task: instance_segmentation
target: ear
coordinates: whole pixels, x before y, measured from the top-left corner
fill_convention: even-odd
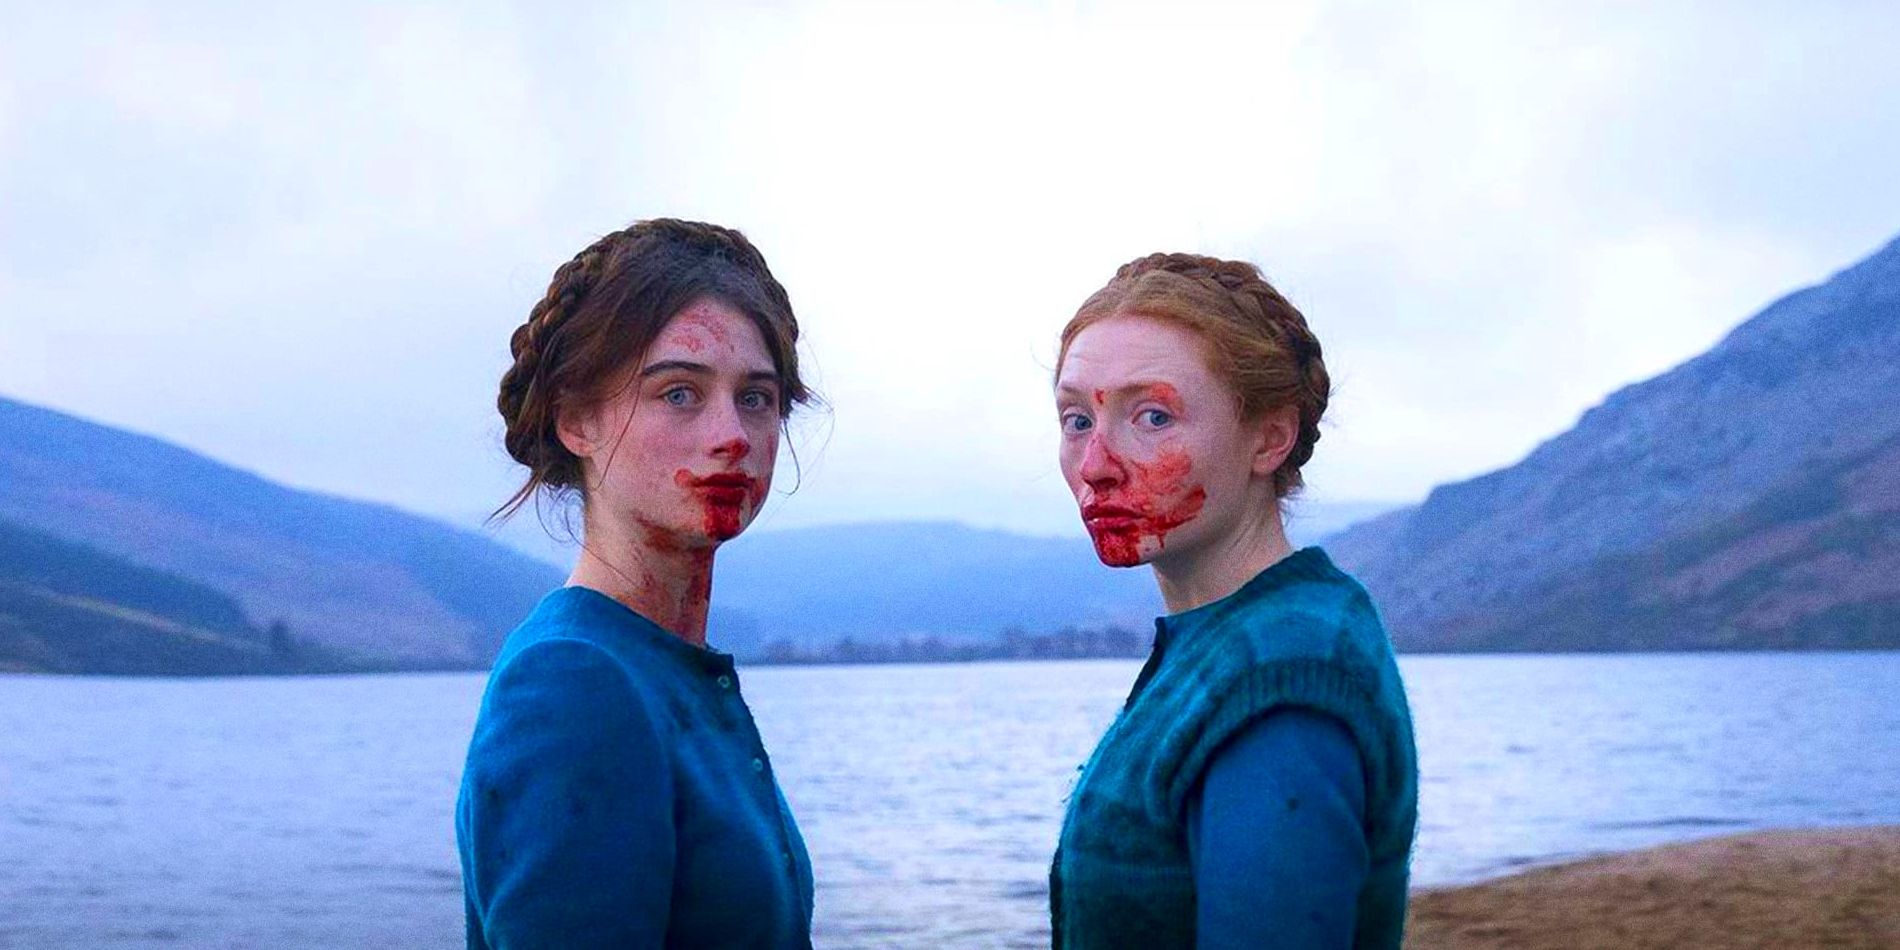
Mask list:
[[[564,407],[556,411],[556,433],[563,446],[571,453],[580,458],[590,458],[596,451],[600,443],[599,435],[600,423],[598,407]]]
[[[1255,424],[1256,446],[1252,461],[1251,471],[1255,476],[1269,477],[1280,468],[1297,444],[1299,430],[1298,407],[1289,405],[1267,410]]]

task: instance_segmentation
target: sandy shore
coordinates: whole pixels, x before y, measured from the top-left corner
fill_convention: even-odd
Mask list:
[[[1545,868],[1471,886],[1419,892],[1412,897],[1406,946],[1423,950],[1438,948],[1791,948],[1900,948],[1900,826],[1758,833],[1716,838]]]

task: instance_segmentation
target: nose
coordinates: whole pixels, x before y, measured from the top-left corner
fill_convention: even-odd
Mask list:
[[[1121,460],[1108,446],[1099,430],[1086,440],[1076,475],[1098,495],[1105,493],[1123,482],[1126,474]]]
[[[749,455],[751,448],[749,440],[741,436],[726,441],[714,446],[709,453],[715,458],[724,461],[729,464],[739,462]]]
[[[739,463],[751,453],[751,442],[737,409],[729,408],[716,414],[717,418],[713,422],[714,429],[712,436],[714,443],[708,454],[729,465]]]

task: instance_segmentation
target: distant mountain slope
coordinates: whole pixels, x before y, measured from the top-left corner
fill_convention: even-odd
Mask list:
[[[1673,648],[1900,649],[1900,438],[1851,458],[1816,464],[1741,512],[1629,554],[1607,556],[1582,569],[1553,577],[1522,597],[1523,608],[1457,617],[1458,645],[1466,649],[1625,650],[1653,648],[1658,642]]]
[[[462,524],[517,551],[546,562],[565,571],[572,565],[577,548],[567,539],[569,527],[579,530],[578,513],[569,518],[573,525],[566,524],[560,511],[549,511],[543,519],[532,506],[501,524],[488,524],[489,511],[465,513],[449,518],[453,523]],[[1312,544],[1362,522],[1405,507],[1402,503],[1377,501],[1317,501],[1297,497],[1288,508],[1286,522],[1288,537],[1297,546]],[[800,529],[756,529],[742,537],[740,544],[750,544],[746,539]],[[1016,537],[1033,546],[1049,540],[1047,536],[992,532]],[[867,526],[873,536],[880,530],[877,522],[866,525],[830,525],[845,531]],[[1077,516],[1074,537],[1082,537],[1082,526]]]
[[[924,635],[969,639],[990,638],[1013,626],[1037,633],[1065,626],[1116,623],[1146,626],[1161,608],[1154,581],[1147,570],[1116,570],[1101,566],[1086,538],[1037,538],[943,522],[861,524],[776,531],[743,536],[722,549],[716,572],[713,603],[751,626],[739,630],[712,630],[718,646],[743,655],[783,637],[802,644],[827,644],[845,637],[874,642]]]
[[[1757,601],[1654,595],[1659,580],[1640,573],[1676,564],[1726,530],[1772,531],[1758,507],[1806,503],[1814,480],[1843,466],[1871,465],[1900,432],[1900,240],[1821,285],[1792,294],[1745,322],[1712,350],[1667,373],[1619,391],[1514,467],[1434,490],[1422,505],[1368,521],[1327,541],[1331,550],[1373,590],[1400,646],[1416,649],[1740,646],[1809,643],[1795,614],[1777,615]],[[1841,555],[1825,533],[1807,539],[1809,563],[1832,563],[1855,578],[1845,583],[1871,591],[1879,561]],[[1578,587],[1654,608],[1648,613],[1586,601]],[[1719,542],[1735,553],[1769,543],[1765,536]],[[1600,625],[1640,621],[1648,628],[1606,631]],[[1843,523],[1837,510],[1814,515]]]
[[[39,532],[0,522],[0,671],[128,674],[265,672],[277,667],[268,635],[250,625],[235,602],[217,592],[175,576],[137,566]]]
[[[709,638],[716,646],[742,656],[755,653],[783,638],[801,646],[825,646],[845,637],[876,644],[914,635],[983,640],[1014,626],[1035,634],[1067,627],[1117,623],[1145,629],[1162,606],[1149,570],[1119,570],[1102,567],[1085,537],[1052,538],[973,528],[950,522],[884,522],[751,532],[725,546],[718,557]],[[1298,502],[1288,528],[1298,544],[1311,541],[1319,533],[1395,507],[1372,502],[1326,504]],[[530,509],[492,532],[496,539],[553,563],[570,563],[574,548],[552,539]],[[550,514],[548,524],[560,535],[559,517]],[[483,515],[465,519],[478,525]]]
[[[0,517],[83,543],[128,561],[177,574],[232,596],[254,625],[284,621],[303,638],[377,661],[406,664],[479,665],[491,658],[501,638],[561,576],[558,571],[471,533],[385,507],[286,488],[170,444],[10,400],[0,399]]]

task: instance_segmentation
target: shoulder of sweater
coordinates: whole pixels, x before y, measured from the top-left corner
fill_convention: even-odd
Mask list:
[[[605,599],[593,592],[572,588],[559,588],[547,595],[536,607],[504,640],[497,662],[497,666],[515,654],[538,643],[556,640],[569,640],[588,644],[622,665],[630,668],[647,666],[640,661],[644,654],[661,646],[657,639],[646,635],[629,635],[629,623],[645,623],[616,615],[624,608],[600,602]]]
[[[640,662],[615,650],[612,645],[581,637],[569,636],[556,629],[509,643],[491,672],[483,701],[484,709],[496,703],[512,703],[529,694],[566,711],[562,717],[599,724],[611,720],[663,731],[678,718],[676,711],[683,689],[679,683],[654,674],[657,664]]]
[[[625,684],[628,699],[648,705],[657,698],[656,692],[666,692],[661,672],[669,668],[668,664],[645,661],[642,654],[650,648],[635,639],[618,636],[598,622],[571,612],[538,610],[507,636],[494,665],[491,683],[508,675],[534,677],[579,675],[579,671],[588,670],[603,674],[614,670],[613,679]]]
[[[1329,576],[1314,577],[1282,588],[1241,607],[1225,620],[1232,636],[1246,643],[1248,656],[1256,662],[1296,659],[1321,659],[1388,650],[1382,624],[1366,590],[1349,576],[1333,570]]]

